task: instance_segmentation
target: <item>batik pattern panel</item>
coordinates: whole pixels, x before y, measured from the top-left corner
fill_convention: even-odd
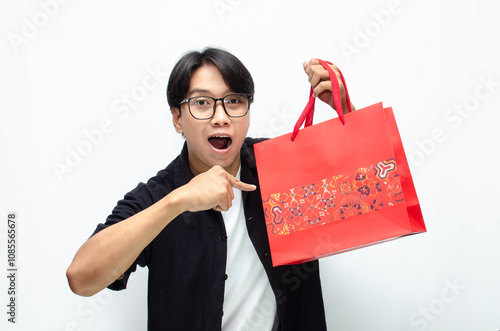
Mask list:
[[[401,185],[395,160],[390,159],[365,167],[361,167],[350,173],[330,177],[305,185],[292,188],[284,192],[274,193],[264,199],[263,203],[267,226],[273,236],[281,236],[334,222],[347,221],[351,217],[393,206],[404,201]]]

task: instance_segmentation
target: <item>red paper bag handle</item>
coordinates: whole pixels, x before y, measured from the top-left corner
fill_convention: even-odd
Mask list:
[[[341,122],[345,125],[345,121],[343,111],[341,98],[340,87],[339,83],[335,74],[329,65],[331,62],[318,59],[319,63],[328,71],[331,83],[332,83],[332,94],[335,108]],[[311,126],[313,122],[315,99],[313,95],[313,88],[311,87],[310,93],[309,100],[294,127],[294,129],[291,138],[292,143],[297,135],[302,124],[305,122],[305,127]],[[346,97],[347,104],[349,112],[352,112],[350,99],[344,77],[340,70],[339,71],[340,77],[345,89]]]

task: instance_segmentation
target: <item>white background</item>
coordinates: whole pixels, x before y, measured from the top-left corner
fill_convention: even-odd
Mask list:
[[[252,108],[251,136],[275,136],[289,132],[308,98],[308,84],[301,63],[315,56],[335,62],[344,73],[354,103],[358,109],[380,101],[393,107],[410,164],[428,232],[321,260],[321,271],[329,330],[500,330],[500,237],[498,154],[500,114],[500,38],[499,3],[494,1],[309,1],[305,2],[232,0],[184,1],[2,1],[0,5],[0,177],[0,267],[0,330],[146,330],[146,269],[138,270],[125,292],[104,291],[91,298],[78,297],[70,292],[64,273],[77,250],[125,193],[163,169],[179,152],[183,141],[174,131],[164,92],[170,70],[184,52],[210,45],[221,46],[238,56],[252,73],[256,84],[256,100]],[[7,213],[17,211],[19,223],[17,324],[7,323],[6,247]],[[335,116],[329,108],[318,106],[316,122]],[[121,99],[132,95],[130,106]],[[156,81],[147,76],[156,71]]]

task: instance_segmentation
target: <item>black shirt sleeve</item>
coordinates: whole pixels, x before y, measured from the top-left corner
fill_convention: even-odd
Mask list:
[[[153,204],[148,186],[141,182],[135,189],[125,195],[123,199],[119,201],[104,223],[99,223],[92,236],[106,228],[126,219],[147,208]],[[149,256],[149,246],[147,246],[123,275],[123,276],[108,286],[109,289],[114,290],[120,290],[125,289],[129,278],[130,274],[136,270],[137,266],[146,267]]]

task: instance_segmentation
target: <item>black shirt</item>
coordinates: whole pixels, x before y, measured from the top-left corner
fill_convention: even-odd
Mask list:
[[[135,271],[137,265],[149,267],[148,294],[148,330],[154,331],[167,330],[221,330],[221,324],[224,293],[227,246],[227,235],[221,213],[213,210],[199,212],[184,212],[167,225],[160,233],[143,251],[121,279],[116,281],[108,287],[113,290],[120,290],[125,288],[131,272]],[[271,257],[259,187],[253,192],[242,192],[245,217],[249,236],[264,267],[276,297],[279,322],[279,330],[304,330],[311,331],[326,330],[326,326],[320,281],[318,260],[297,265],[273,267]],[[186,184],[194,177],[189,167],[187,146],[185,144],[181,154],[163,170],[145,184],[141,183],[118,203],[104,224],[99,224],[94,234],[151,206],[173,190]],[[241,150],[241,181],[259,186],[253,150],[253,144],[261,140],[246,138]]]

